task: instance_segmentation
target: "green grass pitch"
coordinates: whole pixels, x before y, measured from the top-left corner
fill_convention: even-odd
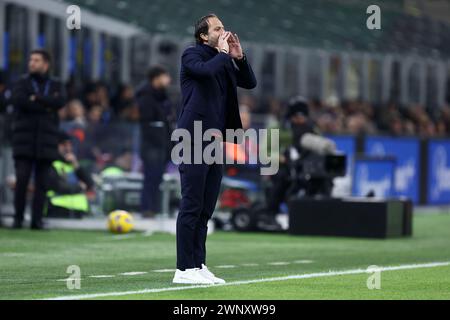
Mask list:
[[[322,237],[305,237],[250,233],[233,233],[217,232],[208,237],[208,264],[215,274],[229,281],[230,285],[175,290],[171,288],[187,285],[171,285],[173,272],[175,261],[175,236],[167,234],[156,234],[149,236],[137,233],[123,238],[104,232],[82,231],[66,231],[34,232],[27,230],[16,231],[0,228],[0,299],[30,299],[61,298],[94,294],[86,297],[100,299],[422,299],[450,299],[450,266],[446,265],[429,268],[414,268],[381,272],[381,289],[369,290],[366,284],[369,274],[365,273],[331,275],[307,278],[251,283],[239,283],[243,281],[296,275],[317,274],[355,269],[366,269],[369,265],[386,266],[397,266],[450,261],[450,214],[421,214],[414,217],[414,234],[412,238],[381,240]],[[68,277],[67,267],[71,265],[78,265],[81,271],[81,289],[69,290],[64,279]]]

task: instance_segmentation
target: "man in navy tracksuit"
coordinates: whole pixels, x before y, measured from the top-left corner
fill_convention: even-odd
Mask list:
[[[202,121],[202,132],[212,128],[220,130],[225,138],[225,129],[242,129],[237,98],[237,86],[250,90],[256,86],[256,80],[252,70],[243,52],[237,35],[224,30],[222,22],[215,15],[211,14],[201,18],[196,24],[195,29],[196,46],[187,48],[183,53],[180,78],[182,97],[182,108],[176,127],[186,129],[193,135],[194,127],[194,121]],[[191,164],[183,163],[179,165],[181,184],[182,198],[177,223],[177,269],[173,281],[175,283],[204,284],[223,283],[226,281],[214,276],[205,265],[207,224],[214,211],[221,184],[223,165],[214,163],[209,165],[203,162],[199,164]]]

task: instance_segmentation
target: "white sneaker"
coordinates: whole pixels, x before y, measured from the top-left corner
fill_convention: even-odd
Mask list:
[[[205,278],[209,279],[209,280],[213,281],[214,284],[225,284],[226,282],[226,281],[222,279],[217,277],[210,271],[209,270],[206,265],[202,264],[202,268],[200,270],[199,268],[199,273]]]
[[[192,269],[187,269],[184,271],[182,271],[178,269],[176,271],[173,279],[173,283],[178,284],[213,284],[215,283],[211,280],[202,276],[199,272],[199,268],[194,268]]]

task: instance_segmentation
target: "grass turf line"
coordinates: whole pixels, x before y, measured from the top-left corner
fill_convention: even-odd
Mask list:
[[[151,270],[175,268],[175,237],[167,234],[156,234],[150,237],[140,236],[115,241],[112,235],[106,232],[78,231],[57,231],[38,233],[25,230],[17,231],[0,229],[0,299],[19,299],[48,298],[67,295],[139,290],[149,288],[164,288],[171,285],[172,273],[156,273]],[[218,232],[207,238],[208,265],[220,276],[230,282],[252,279],[360,268],[366,268],[370,265],[385,266],[450,260],[450,215],[441,214],[437,215],[417,215],[414,220],[414,238],[380,240],[322,237],[301,237],[286,235],[274,235],[250,233],[232,233]],[[81,290],[69,291],[64,282],[55,281],[67,277],[66,269],[70,265],[80,265],[82,274]],[[227,298],[245,299],[257,294],[261,286],[274,287],[275,283],[243,286]],[[312,264],[295,264],[272,266],[266,263],[277,261],[292,261],[296,260],[314,260]],[[441,290],[435,291],[431,288],[417,293],[416,299],[433,296],[439,299]],[[258,262],[259,266],[228,269],[213,269],[219,265],[239,265]],[[290,281],[279,285],[289,287],[291,283],[298,283],[297,288],[304,282],[312,281],[320,283],[333,280],[303,279],[296,281]],[[279,287],[274,291],[270,291],[273,299],[284,299],[282,295],[283,289]],[[315,295],[311,291],[311,298],[334,298],[331,283],[330,295]],[[134,276],[119,276],[120,272],[148,272]],[[113,278],[88,278],[92,275],[117,275]],[[181,295],[192,299],[191,292],[184,291]],[[298,296],[292,295],[293,299],[305,297],[298,291]],[[448,283],[443,282],[444,288],[449,291]],[[344,291],[340,292],[335,297],[345,296]],[[235,290],[230,287],[222,290]]]

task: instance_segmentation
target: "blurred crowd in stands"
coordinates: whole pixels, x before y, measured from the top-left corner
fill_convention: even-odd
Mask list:
[[[385,134],[395,136],[442,137],[448,136],[450,125],[450,105],[447,104],[436,110],[428,109],[419,104],[405,106],[395,103],[376,105],[359,101],[339,101],[335,96],[323,101],[311,99],[309,103],[310,107],[311,119],[322,133],[331,134]],[[114,92],[110,92],[106,84],[99,82],[88,84],[81,92],[68,84],[68,95],[70,99],[65,108],[61,109],[60,116],[62,121],[76,124],[81,127],[87,127],[88,125],[105,124],[116,122],[122,122],[135,123],[139,121],[139,109],[134,98],[135,89],[129,85],[122,85]],[[273,98],[259,98],[249,95],[241,95],[239,99],[240,104],[247,107],[251,114],[262,116],[267,116],[267,121],[283,121],[283,115],[286,111],[285,101]],[[177,117],[173,117],[174,122]]]
[[[395,103],[390,103],[383,105],[376,105],[359,101],[339,101],[335,96],[323,101],[314,98],[309,101],[310,117],[322,134],[349,134],[353,135],[368,134],[375,134],[395,136],[412,136],[429,138],[434,137],[443,137],[448,136],[450,124],[450,105],[448,104],[439,109],[432,110],[420,105],[411,105],[405,106]],[[266,114],[274,119],[281,120],[285,111],[285,102],[270,98],[263,101],[248,97],[240,98],[240,103],[248,105],[253,113]]]
[[[135,92],[139,89],[129,85],[120,85],[113,91],[104,82],[96,82],[88,83],[83,86],[76,86],[73,82],[69,82],[66,86],[68,101],[65,107],[61,109],[59,113],[62,128],[75,138],[74,148],[81,159],[93,160],[98,166],[102,167],[102,162],[106,163],[123,155],[129,156],[129,152],[137,145],[130,133],[134,126],[129,124],[139,123],[140,117],[138,105],[135,98]],[[449,135],[450,121],[450,105],[448,104],[436,109],[428,109],[420,105],[413,105],[403,106],[397,103],[390,103],[383,105],[375,105],[359,101],[340,101],[334,97],[322,101],[315,99],[310,100],[310,117],[320,132],[324,134],[382,134],[396,136],[435,137],[444,137]],[[286,111],[286,102],[278,99],[267,97],[257,97],[246,94],[239,97],[239,101],[246,115],[250,115],[250,121],[258,121],[257,127],[275,127],[284,125],[284,115]],[[171,128],[175,129],[179,103],[177,93],[170,94],[173,108],[168,113]],[[7,86],[3,80],[0,89],[6,92]],[[100,149],[110,149],[109,153]],[[252,122],[245,126],[253,126]],[[7,110],[3,107],[2,114]]]

